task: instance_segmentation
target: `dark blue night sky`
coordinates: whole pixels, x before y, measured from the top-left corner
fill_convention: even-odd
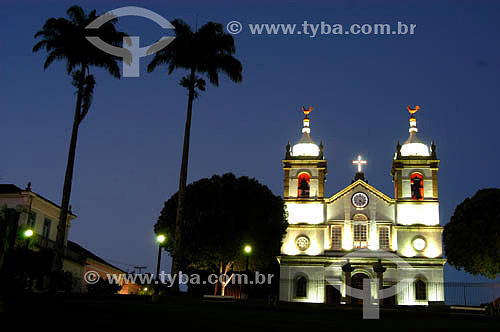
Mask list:
[[[242,85],[223,79],[218,89],[210,85],[194,105],[189,174],[189,182],[227,172],[254,177],[271,188],[275,194],[282,195],[283,175],[281,165],[287,141],[299,140],[302,117],[301,105],[314,106],[311,118],[312,139],[323,142],[328,163],[327,194],[331,195],[351,183],[355,170],[350,161],[360,154],[369,161],[365,173],[369,182],[390,196],[394,195],[390,171],[396,143],[408,138],[408,104],[422,106],[417,116],[420,138],[428,143],[434,138],[441,163],[439,174],[442,225],[447,223],[456,205],[483,187],[500,187],[497,171],[500,158],[498,151],[500,47],[498,36],[500,29],[500,2],[488,1],[184,1],[10,1],[0,3],[0,28],[2,44],[0,55],[1,159],[0,173],[3,183],[13,183],[23,187],[31,180],[35,192],[55,201],[60,202],[75,100],[74,89],[62,63],[56,63],[43,72],[44,54],[33,54],[34,35],[48,18],[65,16],[66,9],[76,3],[88,10],[95,8],[101,13],[127,5],[145,7],[169,19],[180,18],[192,25],[214,21],[225,24],[235,19],[243,24],[243,31],[235,37],[238,57],[244,68]],[[93,105],[80,130],[71,205],[78,216],[71,229],[69,238],[126,270],[135,265],[147,265],[150,272],[154,270],[156,250],[152,228],[165,201],[177,190],[187,98],[186,91],[177,84],[183,72],[168,76],[165,69],[148,74],[145,69],[152,57],[141,58],[141,77],[115,80],[102,71],[95,71],[97,83]],[[304,35],[252,35],[247,26],[252,23],[288,23],[300,25],[304,22],[336,24],[410,23],[418,24],[414,35],[318,35],[314,38]],[[141,46],[149,45],[165,34],[156,23],[137,17],[124,17],[119,20],[119,28],[130,35],[141,36]],[[445,271],[446,280],[480,280],[448,267]],[[170,270],[170,260],[164,259],[163,266]]]

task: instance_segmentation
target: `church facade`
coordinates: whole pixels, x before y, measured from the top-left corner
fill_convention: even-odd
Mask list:
[[[364,162],[360,157],[352,163],[358,164],[358,170],[351,184],[330,197],[325,197],[325,185],[327,166],[322,144],[318,145],[311,139],[308,114],[313,110],[302,108],[305,114],[301,139],[293,146],[287,145],[285,158],[283,162],[284,178],[284,198],[288,214],[289,224],[278,259],[280,266],[280,300],[294,302],[333,303],[357,303],[361,301],[355,290],[364,290],[372,302],[400,305],[428,305],[433,302],[444,302],[443,277],[443,268],[446,261],[442,256],[442,228],[439,222],[438,170],[439,164],[434,143],[429,147],[418,139],[416,121],[414,114],[419,108],[412,109],[408,106],[410,117],[409,138],[401,146],[398,142],[392,163],[391,173],[394,186],[394,197],[390,197],[367,183],[361,168]]]

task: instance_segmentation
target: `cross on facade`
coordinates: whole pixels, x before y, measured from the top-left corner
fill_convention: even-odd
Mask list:
[[[353,165],[357,165],[358,173],[361,173],[362,171],[362,165],[366,165],[367,163],[367,161],[366,160],[362,160],[360,155],[359,154],[357,160],[354,160],[352,161]]]

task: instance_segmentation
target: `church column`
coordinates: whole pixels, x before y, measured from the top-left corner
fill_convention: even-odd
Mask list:
[[[376,204],[370,204],[369,207],[370,218],[369,225],[369,249],[374,250],[378,250],[379,248],[379,240],[377,227],[376,220]]]
[[[386,270],[385,266],[384,268],[381,262],[381,259],[378,259],[378,262],[374,264],[373,269],[376,274],[377,274],[378,284],[379,282],[378,288],[379,290],[378,295],[379,305],[383,304],[383,299],[381,296],[381,290],[383,290],[383,274]]]
[[[318,195],[317,193],[318,198],[323,198],[324,196],[324,189],[325,175],[325,171],[322,169],[321,168],[318,172]]]
[[[347,288],[348,290],[351,286],[351,274],[354,269],[350,263],[348,259],[347,262],[347,263],[342,266],[342,270],[345,274],[345,279],[344,277],[346,289],[345,299],[347,304],[351,304],[351,297],[348,293],[347,295]]]
[[[290,195],[289,189],[290,177],[290,171],[289,169],[285,169],[284,172],[284,198],[288,198]]]

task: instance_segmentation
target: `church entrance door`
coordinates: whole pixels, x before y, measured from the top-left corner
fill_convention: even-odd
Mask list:
[[[340,304],[341,298],[341,294],[339,290],[335,287],[332,285],[326,285],[326,304]]]
[[[365,279],[369,279],[369,278],[366,274],[362,273],[357,273],[353,275],[351,281],[351,287],[354,288],[361,290],[363,289],[363,280]],[[352,304],[362,304],[363,302],[363,300],[362,299],[352,298],[351,301]]]

